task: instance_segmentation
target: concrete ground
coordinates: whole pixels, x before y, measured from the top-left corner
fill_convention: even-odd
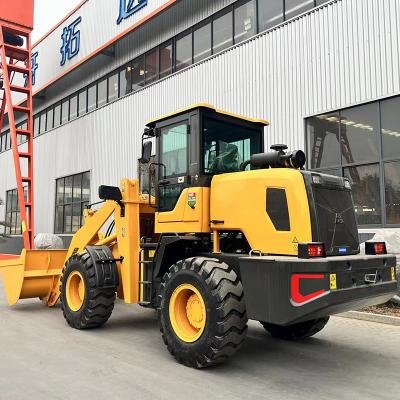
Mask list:
[[[155,312],[118,303],[109,323],[102,329],[82,332],[67,328],[59,308],[45,309],[38,300],[24,301],[12,308],[7,306],[0,284],[0,400],[39,399],[175,399],[283,399],[287,400],[296,399],[398,399],[400,391],[400,327],[337,317],[331,319],[326,328],[313,338],[300,343],[290,343],[276,340],[267,335],[258,323],[250,321],[247,341],[241,352],[225,364],[215,368],[198,371],[177,364],[167,351],[161,339]]]

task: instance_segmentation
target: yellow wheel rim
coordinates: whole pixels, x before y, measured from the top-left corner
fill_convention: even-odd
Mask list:
[[[198,290],[191,284],[182,284],[175,289],[171,297],[169,305],[169,315],[172,326],[176,335],[183,341],[190,343],[194,342],[200,338],[205,328],[207,315],[204,301],[202,296]]]
[[[84,302],[85,298],[85,285],[83,277],[81,273],[77,271],[73,271],[69,276],[67,280],[66,287],[66,297],[69,308],[73,311],[76,312],[80,310]]]

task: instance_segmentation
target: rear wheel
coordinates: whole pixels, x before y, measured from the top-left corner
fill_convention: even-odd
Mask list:
[[[262,322],[261,323],[271,336],[281,339],[288,340],[301,340],[310,337],[314,335],[323,329],[329,320],[329,315],[328,317],[320,318],[307,321],[296,324],[286,326],[282,326],[268,323]]]
[[[104,289],[96,287],[95,267],[89,254],[73,255],[66,263],[61,280],[61,302],[64,317],[69,325],[76,329],[87,329],[99,327],[105,323],[110,317],[114,307],[115,297],[115,289],[111,288]]]
[[[202,368],[222,362],[235,353],[241,346],[245,338],[247,327],[247,319],[244,302],[242,285],[235,272],[226,264],[215,259],[196,257],[177,262],[171,267],[168,273],[164,276],[160,293],[160,305],[159,314],[162,337],[170,352],[181,364],[196,368]]]

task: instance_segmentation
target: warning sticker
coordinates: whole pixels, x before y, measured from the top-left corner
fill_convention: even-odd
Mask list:
[[[189,192],[188,195],[188,202],[187,200],[188,205],[192,208],[195,208],[197,201],[196,197],[196,193],[194,192]]]
[[[295,252],[298,252],[298,241],[297,237],[294,237],[292,241],[293,245],[293,248]]]
[[[332,290],[336,290],[337,288],[337,283],[336,274],[330,274],[330,289]]]

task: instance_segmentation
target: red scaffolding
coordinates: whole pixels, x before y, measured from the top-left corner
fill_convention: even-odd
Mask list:
[[[0,0],[0,132],[5,124],[9,126],[18,197],[24,248],[29,249],[33,248],[34,230],[33,161],[33,141],[32,88],[31,45],[31,33],[33,26],[33,18],[34,0]]]

